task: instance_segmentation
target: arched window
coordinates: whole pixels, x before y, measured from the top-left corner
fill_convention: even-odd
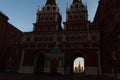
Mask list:
[[[54,20],[52,19],[54,18],[50,17],[50,21]]]
[[[43,17],[41,17],[41,21],[43,21]]]
[[[84,5],[81,5],[81,8],[84,8]]]
[[[54,5],[53,10],[56,10],[56,7]]]
[[[78,4],[76,4],[75,6],[76,10],[78,8]]]
[[[27,41],[29,42],[30,41],[30,37],[27,37],[26,40]]]
[[[50,6],[48,6],[47,8],[48,12],[50,10]]]
[[[73,9],[73,6],[71,6],[71,9]]]

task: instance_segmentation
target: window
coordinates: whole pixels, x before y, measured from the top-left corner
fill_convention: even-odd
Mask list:
[[[38,41],[38,38],[36,36],[34,40],[37,41]]]
[[[80,37],[79,35],[78,40],[81,41],[81,36]]]
[[[20,53],[19,52],[19,48],[16,49],[16,54]]]
[[[26,41],[28,41],[29,43],[30,40],[29,36],[28,38],[27,36]]]
[[[56,10],[56,7],[53,7],[53,10]]]
[[[68,37],[67,36],[66,41],[70,41],[70,38]]]
[[[80,17],[82,20],[84,18],[82,14]]]
[[[41,17],[41,21],[43,21],[43,17]]]
[[[42,46],[40,45],[36,46],[39,48]]]
[[[35,48],[37,46],[35,45],[30,45],[31,48]]]
[[[96,40],[96,36],[92,36],[92,41],[95,41]]]
[[[54,19],[51,17],[50,20],[51,21]]]
[[[39,41],[42,41],[42,38],[39,38]]]
[[[73,9],[73,6],[71,6],[71,9]]]
[[[86,36],[82,36],[82,41],[86,41],[87,39],[87,37]]]
[[[50,6],[48,6],[47,8],[48,12],[50,10]]]
[[[78,4],[77,5],[76,3],[75,8],[78,8]]]
[[[84,8],[84,5],[81,5],[81,8]]]
[[[58,41],[61,41],[62,39],[61,35],[60,37],[59,35],[57,38]]]
[[[50,36],[49,41],[52,41],[54,39],[51,37]]]
[[[48,41],[48,38],[45,38],[44,41]]]
[[[48,21],[48,17],[46,17],[46,21]]]

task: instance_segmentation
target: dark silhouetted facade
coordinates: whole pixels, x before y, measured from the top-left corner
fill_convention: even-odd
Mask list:
[[[120,53],[119,48],[120,42],[120,26],[119,22],[120,14],[120,6],[118,5],[120,2],[119,0],[110,0],[112,1],[106,0],[100,0],[99,5],[93,22],[92,24],[89,20],[88,22],[88,16],[87,5],[83,4],[82,0],[73,0],[73,1],[69,8],[67,5],[66,10],[66,21],[62,23],[64,23],[64,27],[61,26],[62,17],[60,13],[59,12],[59,8],[57,4],[56,5],[56,0],[47,0],[45,6],[43,6],[41,10],[38,9],[36,16],[36,22],[32,25],[34,26],[33,31],[29,32],[22,32],[9,23],[8,22],[8,17],[1,13],[0,14],[0,66],[1,70],[8,71],[15,71],[21,73],[50,73],[54,74],[58,73],[67,75],[71,74],[75,74],[75,72],[79,72],[85,75],[105,75],[109,76],[118,77],[119,79],[120,73]],[[74,70],[74,62],[77,58],[82,58],[84,61],[84,67],[82,67],[83,64],[78,63]]]
[[[31,32],[24,32],[23,39],[22,38],[23,51],[21,60],[20,64],[20,68],[19,72],[24,73],[44,73],[42,72],[49,73],[55,73],[68,74],[72,74],[74,73],[73,64],[75,59],[79,57],[85,58],[84,59],[85,67],[84,74],[91,75],[97,75],[99,64],[98,65],[98,60],[100,49],[100,37],[99,30],[96,28],[92,28],[92,24],[88,21],[88,17],[87,6],[83,4],[81,0],[73,0],[73,2],[70,7],[67,7],[66,10],[66,22],[64,22],[64,29],[62,29],[61,24],[62,18],[60,13],[59,12],[59,8],[56,4],[56,1],[54,0],[47,0],[46,4],[42,9],[37,11],[37,18],[35,23],[34,24],[34,30]]]
[[[120,45],[119,47],[120,43],[120,19],[119,21],[120,17],[120,1],[118,0],[100,0],[99,3],[99,4],[95,17],[94,21],[94,25],[98,27],[100,29],[101,47],[101,66],[103,75],[112,76],[120,78]]]
[[[7,21],[10,19],[1,12],[0,13],[0,70],[5,70],[9,69],[13,70],[13,71],[18,69],[19,67],[21,55],[21,49],[22,51],[21,45],[22,35],[23,33],[19,30],[17,29]]]

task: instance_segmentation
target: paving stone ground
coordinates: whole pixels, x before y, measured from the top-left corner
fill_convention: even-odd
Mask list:
[[[0,80],[117,80],[117,79],[106,77],[101,78],[103,79],[96,77],[98,76],[69,76],[55,75],[42,75],[28,74],[20,74],[6,73],[0,73]]]

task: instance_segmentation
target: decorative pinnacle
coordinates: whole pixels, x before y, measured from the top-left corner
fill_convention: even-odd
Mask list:
[[[40,9],[40,5],[38,5],[38,12]]]
[[[76,3],[81,3],[81,0],[73,0],[73,4]]]
[[[46,5],[56,5],[56,0],[47,0]]]

